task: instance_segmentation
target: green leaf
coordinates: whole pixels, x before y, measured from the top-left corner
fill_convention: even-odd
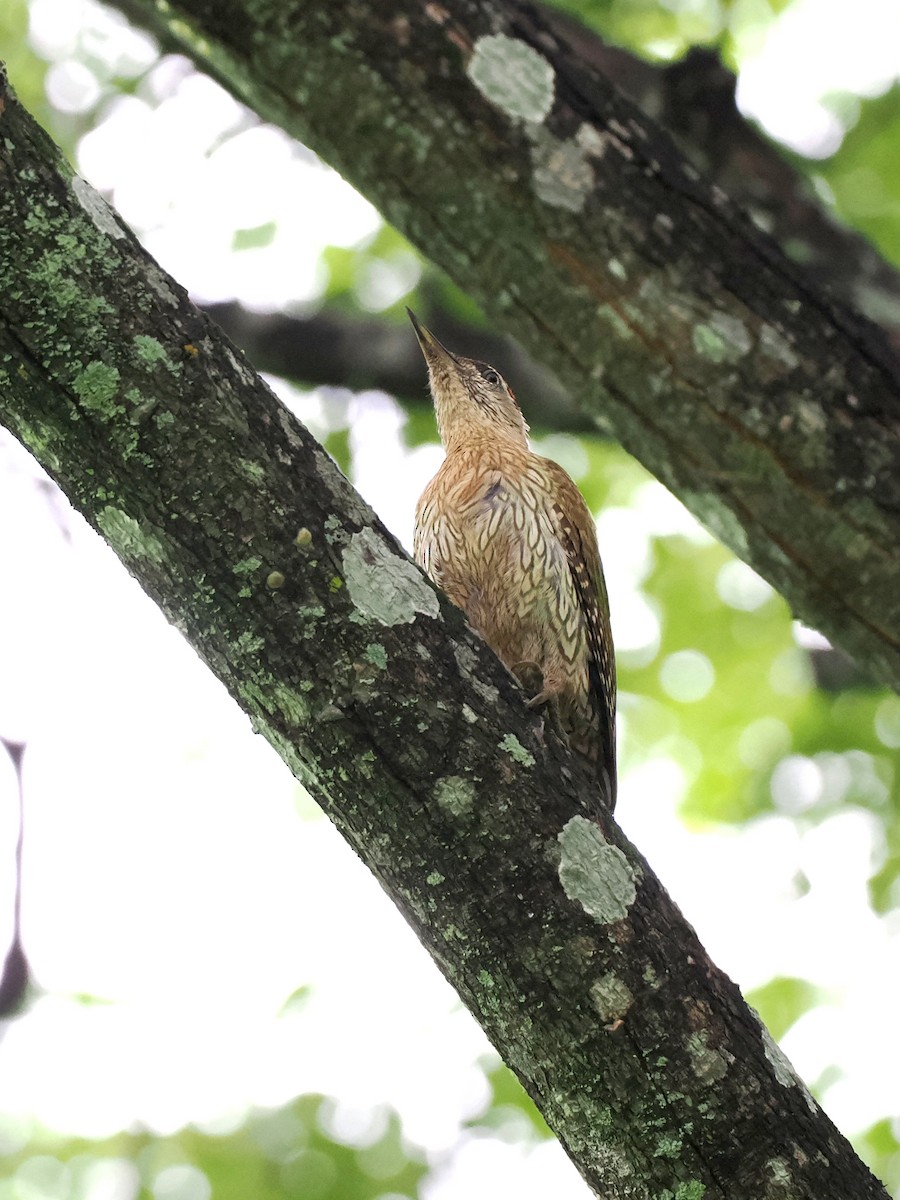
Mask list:
[[[235,230],[232,241],[232,248],[236,251],[264,248],[273,242],[277,229],[277,223],[273,220],[255,227]]]
[[[412,448],[422,445],[436,443],[438,439],[434,414],[432,409],[423,405],[418,408],[406,410],[406,419],[402,431],[403,442],[407,447]],[[423,401],[425,396],[423,387]]]
[[[875,1175],[883,1181],[891,1195],[900,1195],[900,1129],[889,1119],[884,1119],[871,1126],[867,1131],[853,1139],[854,1147]]]
[[[482,1128],[498,1131],[511,1126],[518,1132],[524,1128],[532,1135],[542,1139],[553,1138],[553,1134],[514,1074],[498,1059],[492,1057],[480,1060],[491,1089],[490,1104],[481,1115],[467,1122],[468,1128]]]
[[[780,1040],[791,1026],[805,1013],[824,999],[821,990],[806,980],[792,977],[778,977],[762,987],[749,992],[746,996],[747,1002],[756,1010],[776,1041]]]
[[[838,212],[849,223],[869,236],[885,256],[896,265],[900,265],[900,171],[898,167],[900,140],[900,85],[895,85],[879,97],[863,100],[860,105],[859,118],[847,134],[838,150],[818,171],[833,193]]]
[[[351,470],[350,432],[348,427],[329,433],[322,443],[324,447],[333,458],[344,475],[349,477]]]

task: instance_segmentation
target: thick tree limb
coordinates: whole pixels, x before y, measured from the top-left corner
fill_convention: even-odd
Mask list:
[[[395,0],[389,5],[336,0],[326,6],[303,0],[248,4],[241,0],[176,0],[152,14],[199,61],[259,112],[301,138],[350,179],[403,231],[554,372],[587,411],[687,503],[707,525],[783,593],[797,613],[852,653],[873,675],[900,685],[900,594],[895,563],[900,511],[900,369],[878,330],[829,301],[674,150],[672,143],[595,71],[573,56],[532,9],[503,0]]]
[[[735,101],[736,78],[710,49],[695,48],[680,61],[663,65],[647,62],[620,48],[606,44],[568,14],[541,5],[542,18],[589,64],[640,106],[641,110],[675,136],[678,145],[709,182],[723,189],[820,287],[828,288],[885,329],[894,347],[900,349],[900,272],[886,262],[864,236],[843,224],[820,204],[809,181],[740,112]]]
[[[207,662],[381,880],[554,1127],[595,1192],[609,1198],[885,1198],[885,1194],[805,1090],[732,983],[715,968],[639,854],[601,812],[592,783],[526,708],[514,680],[402,552],[316,444],[254,376],[229,343],[143,251],[109,208],[66,165],[8,92],[0,90],[0,417],[29,447]]]
[[[829,213],[818,200],[808,179],[739,111],[735,100],[736,78],[712,50],[696,46],[682,60],[666,64],[649,62],[622,48],[606,42],[569,13],[545,2],[533,5],[541,20],[585,62],[640,106],[641,111],[674,136],[679,147],[710,183],[718,185],[750,215],[756,225],[771,235],[790,258],[802,264],[808,276],[846,300],[886,331],[895,348],[900,347],[900,272],[885,261],[867,239]],[[164,50],[183,50],[162,18],[149,14],[145,0],[111,0],[125,15],[155,32]]]

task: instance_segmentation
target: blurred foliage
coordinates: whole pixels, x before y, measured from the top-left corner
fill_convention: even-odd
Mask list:
[[[415,1198],[429,1169],[425,1154],[405,1137],[398,1114],[384,1106],[370,1109],[346,1108],[333,1098],[309,1092],[278,1108],[253,1108],[216,1132],[188,1126],[169,1134],[136,1128],[105,1138],[89,1139],[67,1136],[0,1116],[0,1149],[5,1167],[0,1182],[0,1200],[202,1200],[375,1200]],[[518,1142],[544,1140],[553,1136],[511,1072],[493,1056],[480,1062],[490,1084],[490,1100],[483,1113],[467,1121],[460,1136],[498,1136]]]
[[[376,1109],[350,1139],[335,1132],[335,1101],[309,1093],[280,1109],[251,1111],[238,1127],[218,1136],[189,1127],[165,1136],[147,1131],[124,1132],[104,1140],[62,1139],[47,1131],[33,1130],[23,1145],[10,1152],[18,1131],[0,1129],[0,1144],[6,1143],[5,1182],[0,1182],[0,1199],[86,1200],[95,1196],[116,1196],[140,1200],[258,1200],[372,1200],[384,1196],[417,1197],[419,1182],[427,1170],[423,1156],[405,1143],[396,1113]]]
[[[332,307],[353,311],[376,311],[399,320],[405,319],[403,305],[408,302],[410,290],[418,282],[423,264],[421,257],[403,236],[386,223],[375,234],[352,248],[328,247],[321,256],[326,278],[323,300]]]
[[[900,1121],[881,1120],[855,1139],[856,1148],[876,1176],[895,1189],[894,1194],[900,1193]]]
[[[480,1064],[484,1070],[491,1090],[489,1106],[483,1114],[466,1122],[467,1129],[511,1133],[519,1138],[536,1138],[546,1139],[554,1136],[541,1115],[524,1092],[515,1075],[498,1059],[483,1060]]]
[[[322,440],[322,444],[334,460],[342,472],[349,478],[352,474],[352,465],[350,445],[350,433],[349,426],[330,431]]]
[[[47,99],[44,83],[47,71],[47,63],[32,50],[27,38],[29,16],[27,0],[7,0],[0,8],[0,59],[4,63],[19,99],[35,116],[42,124],[47,125],[52,111]]]
[[[728,65],[734,65],[739,57],[739,43],[745,39],[757,40],[779,14],[789,7],[793,0],[615,0],[552,0],[553,6],[574,16],[608,40],[646,58],[668,60],[681,57],[694,46],[716,46]]]
[[[762,987],[746,993],[745,999],[759,1014],[764,1023],[776,1040],[780,1040],[792,1025],[807,1011],[822,999],[821,991],[804,979],[779,977],[772,980]]]
[[[571,14],[609,40],[650,57],[670,58],[684,52],[693,45],[714,43],[720,39],[726,26],[729,3],[718,0],[696,0],[664,4],[651,0],[556,0],[554,6]]]
[[[239,229],[235,231],[232,243],[233,249],[238,250],[256,249],[270,245],[274,239],[277,227],[275,221],[270,221],[251,228]]]
[[[815,170],[832,191],[837,210],[846,222],[862,231],[876,244],[884,257],[900,267],[900,133],[900,85],[896,84],[881,96],[860,101],[856,106],[858,115],[835,154]]]

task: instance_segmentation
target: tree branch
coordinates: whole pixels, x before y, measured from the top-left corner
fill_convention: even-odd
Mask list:
[[[227,340],[142,250],[113,212],[78,178],[5,88],[0,85],[0,278],[0,417],[42,463],[207,662],[382,882],[543,1111],[595,1192],[612,1198],[663,1196],[717,1200],[770,1196],[885,1198],[885,1193],[816,1105],[731,983],[712,963],[641,857],[599,807],[594,785],[526,708],[513,678],[403,553],[323,452],[252,373]]]
[[[205,305],[205,310],[244,351],[257,369],[308,384],[359,389],[383,389],[410,404],[432,407],[422,375],[422,357],[417,345],[409,342],[408,329],[378,318],[363,318],[336,311],[322,311],[309,316],[251,312],[235,301]],[[492,334],[455,320],[445,311],[435,319],[427,310],[422,316],[452,345],[465,348],[468,355],[489,361],[508,379],[513,379],[527,419],[537,427],[583,432],[593,428],[590,421],[577,409],[551,373],[527,358],[512,339]]]
[[[560,41],[532,9],[503,0],[397,0],[390,6],[286,0],[276,8],[233,1],[173,0],[162,17],[184,48],[266,118],[277,121],[330,161],[556,375],[589,414],[660,478],[720,537],[783,593],[798,615],[848,650],[876,677],[900,686],[900,600],[895,563],[900,507],[900,368],[879,330],[829,300],[677,152],[666,136]]]
[[[846,300],[886,330],[895,349],[900,348],[900,272],[886,262],[862,234],[846,226],[820,204],[809,181],[741,114],[735,101],[736,76],[723,65],[714,51],[695,47],[681,60],[665,65],[649,63],[620,48],[608,45],[568,14],[542,4],[540,14],[562,39],[568,42],[582,61],[595,68],[676,139],[678,146],[709,182],[719,187],[748,214],[817,285]]]

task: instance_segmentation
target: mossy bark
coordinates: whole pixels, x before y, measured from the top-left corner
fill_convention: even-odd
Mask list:
[[[680,155],[666,135],[573,53],[530,7],[499,0],[394,0],[389,5],[346,0],[173,0],[161,9],[149,0],[128,0],[127,8],[153,23],[265,118],[276,121],[321,154],[558,376],[581,406],[675,492],[712,530],[783,593],[797,615],[835,640],[875,676],[900,686],[900,597],[896,567],[900,504],[900,365],[879,331],[823,293]]]
[[[43,464],[215,672],[381,881],[538,1104],[596,1194],[611,1198],[885,1198],[885,1193],[803,1087],[731,982],[713,964],[642,858],[605,814],[595,786],[526,706],[512,677],[413,565],[307,432],[292,418],[228,342],[144,252],[110,209],[76,176],[5,88],[0,91],[0,417]]]

